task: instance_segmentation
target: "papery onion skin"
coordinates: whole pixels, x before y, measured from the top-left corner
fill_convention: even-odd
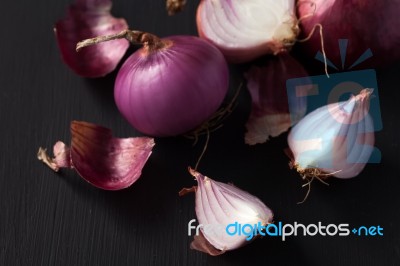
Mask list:
[[[307,107],[307,97],[298,97],[293,93],[288,95],[286,85],[287,80],[295,78],[301,78],[305,79],[309,75],[300,63],[287,53],[283,53],[278,56],[272,57],[264,57],[261,66],[252,66],[246,73],[247,84],[252,100],[252,109],[246,125],[247,131],[245,135],[245,140],[246,144],[253,145],[266,142],[271,137],[275,137],[286,131],[297,122],[305,115]]]
[[[298,34],[297,18],[296,20],[294,0],[265,1],[267,0],[249,1],[215,0],[202,0],[199,5],[197,11],[196,19],[199,36],[209,41],[219,48],[230,63],[242,63],[250,61],[265,54],[278,54],[286,51],[290,49],[294,43]],[[267,11],[276,13],[263,12],[265,7],[264,5],[269,5]],[[251,5],[255,5],[252,10],[244,10]],[[267,30],[273,30],[271,36],[267,36]],[[259,25],[262,23],[266,25]]]
[[[228,90],[229,76],[227,64],[223,56],[219,50],[207,42],[197,37],[191,36],[172,36],[161,40],[162,48],[156,48],[146,45],[130,56],[122,66],[116,78],[114,93],[115,101],[119,110],[132,126],[146,135],[159,137],[174,136],[185,133],[197,127],[212,115],[221,104]]]
[[[59,141],[53,146],[54,162],[58,168],[68,168],[72,167],[72,164],[70,154],[70,148],[64,143],[60,141]]]
[[[260,199],[230,184],[215,181],[207,177],[192,169],[189,169],[190,173],[196,178],[198,185],[195,191],[196,210],[196,214],[199,224],[208,225],[222,225],[226,227],[229,224],[237,222],[243,224],[256,224],[259,222],[263,225],[271,223],[273,219],[273,213]],[[212,234],[208,234],[201,228],[202,236],[195,238],[194,243],[191,244],[191,247],[200,251],[205,252],[211,255],[218,255],[226,251],[239,248],[249,242],[244,235],[236,235],[232,236],[224,232],[220,235]],[[206,240],[216,249],[210,248],[209,244],[201,243]]]
[[[53,150],[54,158],[50,158],[45,149],[40,147],[36,157],[57,173],[60,168],[71,168],[76,170],[80,176],[88,182],[97,187],[106,190],[118,190],[126,188],[133,184],[140,176],[143,168],[151,154],[155,144],[153,138],[145,137],[121,138],[114,138],[110,129],[90,123],[81,121],[71,121],[71,132],[72,138],[70,147],[59,141],[54,145]]]
[[[321,24],[323,29],[323,37],[325,50],[327,58],[333,62],[333,64],[339,68],[342,60],[338,43],[339,39],[347,39],[348,41],[344,69],[348,68],[354,64],[367,49],[371,49],[373,57],[359,66],[365,68],[366,66],[377,67],[384,66],[400,60],[400,31],[398,30],[399,24],[400,4],[400,0],[384,1],[352,0],[314,0],[310,1],[298,1],[298,14],[299,18],[306,17],[300,21],[302,37],[310,35],[315,25]],[[318,51],[321,51],[321,43],[319,34],[313,34],[312,38],[308,41],[303,43],[301,47],[310,57],[314,57]]]
[[[186,0],[166,0],[166,8],[170,16],[175,15],[175,14],[180,12],[185,8],[186,4]]]
[[[152,149],[155,144],[153,139],[148,137],[120,138],[114,138],[111,131],[107,128],[101,127],[90,123],[78,121],[71,122],[71,133],[72,137],[71,144],[71,159],[73,166],[80,176],[93,185],[99,188],[107,190],[118,190],[129,187],[140,177],[142,169],[152,153]]]
[[[77,0],[75,4],[70,5],[66,17],[58,21],[55,25],[54,29],[58,45],[63,60],[74,72],[80,76],[92,78],[101,77],[107,75],[115,69],[125,53],[129,46],[128,40],[116,40],[112,42],[100,44],[96,46],[89,47],[83,51],[77,53],[75,48],[78,41],[100,35],[105,35],[115,33],[128,28],[127,22],[123,19],[114,18],[110,13],[112,4],[110,0]]]
[[[316,169],[321,171],[322,176],[330,175],[340,178],[351,178],[357,176],[364,168],[373,151],[374,140],[374,132],[372,119],[368,112],[371,90],[365,88],[356,96],[351,97],[348,101],[330,104],[319,108],[304,117],[291,131],[288,137],[288,143],[294,157],[293,164],[299,173],[306,177],[308,172],[312,172]]]

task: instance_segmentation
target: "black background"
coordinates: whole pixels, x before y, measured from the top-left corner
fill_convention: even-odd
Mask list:
[[[140,136],[119,114],[113,100],[113,84],[115,72],[106,78],[90,80],[78,77],[62,63],[52,29],[54,22],[64,16],[69,0],[52,1],[48,0],[32,1],[13,0],[1,3],[0,30],[0,227],[0,265],[242,265],[246,264],[285,265],[400,265],[400,223],[399,135],[400,131],[396,114],[399,110],[400,64],[377,71],[383,123],[383,130],[376,133],[376,146],[382,151],[382,163],[368,165],[358,177],[350,180],[330,180],[330,186],[315,183],[308,200],[302,206],[295,203],[304,197],[301,178],[287,167],[288,160],[282,151],[286,146],[286,134],[272,140],[267,144],[249,147],[243,142],[244,124],[249,113],[250,99],[246,90],[241,91],[239,105],[220,130],[212,134],[207,152],[199,168],[201,172],[220,181],[231,182],[257,196],[274,211],[276,221],[310,223],[348,223],[355,226],[379,225],[384,228],[384,237],[291,237],[284,242],[277,238],[268,237],[216,258],[188,249],[192,238],[187,236],[187,223],[195,217],[193,194],[180,199],[177,192],[183,187],[190,187],[195,184],[187,170],[188,165],[194,165],[202,149],[204,138],[195,146],[184,137],[157,139],[153,154],[144,169],[142,177],[130,188],[115,192],[103,191],[91,186],[72,171],[66,170],[56,174],[36,159],[36,153],[39,146],[51,147],[57,140],[70,141],[69,126],[71,120],[84,120],[111,128],[118,137]],[[196,34],[195,9],[198,1],[189,1],[186,11],[174,17],[167,17],[162,0],[154,1],[123,0],[114,2],[113,14],[127,19],[131,28],[143,30],[162,36],[181,34]],[[237,87],[241,80],[238,68],[233,68],[231,88]]]

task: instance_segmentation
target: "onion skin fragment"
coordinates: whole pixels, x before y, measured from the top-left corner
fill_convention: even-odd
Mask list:
[[[176,14],[180,12],[185,8],[186,4],[186,0],[166,0],[166,7],[168,14],[169,15],[171,16]]]
[[[77,53],[75,48],[78,41],[100,35],[104,35],[116,33],[129,27],[124,19],[114,18],[110,13],[112,4],[110,0],[78,0],[68,7],[68,11],[66,17],[58,21],[55,25],[54,30],[57,42],[63,61],[67,65],[79,76],[91,78],[103,77],[114,70],[124,55],[129,46],[128,40],[118,40],[108,43],[104,43],[97,46],[90,47],[81,52]]]
[[[210,244],[201,231],[199,231],[199,235],[195,235],[193,240],[190,245],[190,248],[204,253],[208,254],[212,256],[218,256],[223,254],[227,251],[223,250],[219,250]]]
[[[154,143],[153,138],[142,137],[121,139],[112,137],[111,130],[84,122],[73,121],[71,125],[71,132],[72,136],[71,145],[71,159],[76,170],[85,180],[97,187],[108,190],[118,190],[128,187],[132,184],[140,177],[142,168],[151,154]]]
[[[59,141],[54,145],[53,149],[54,159],[55,164],[60,168],[68,168],[72,167],[72,164],[70,154],[70,148],[64,143],[60,141]]]
[[[57,172],[61,168],[65,167],[75,169],[81,177],[94,186],[106,190],[118,190],[126,188],[133,184],[141,175],[142,169],[150,156],[155,143],[153,138],[144,137],[122,138],[114,138],[110,129],[86,122],[78,121],[71,121],[71,131],[72,139],[70,148],[60,141],[54,145],[54,152],[55,158],[52,159],[46,154],[44,149],[40,148],[38,154],[38,159],[42,161],[52,169]]]
[[[245,76],[247,80],[247,84],[252,100],[252,109],[246,125],[245,143],[251,145],[263,143],[269,140],[269,137],[275,137],[285,132],[305,115],[307,107],[307,101],[306,97],[296,97],[296,95],[288,95],[286,85],[287,80],[295,78],[307,78],[308,74],[301,64],[287,53],[283,53],[277,56],[264,57],[261,65],[252,66]]]

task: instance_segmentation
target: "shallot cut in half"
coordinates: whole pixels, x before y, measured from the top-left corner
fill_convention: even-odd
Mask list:
[[[307,79],[308,75],[304,68],[292,57],[287,53],[283,53],[278,56],[264,57],[261,65],[257,65],[252,66],[245,76],[252,101],[252,109],[246,125],[245,143],[251,145],[262,143],[266,142],[270,137],[275,137],[285,132],[305,115],[307,107],[307,97],[298,97],[293,93],[287,93],[286,83],[288,79],[297,78]]]
[[[311,36],[310,40],[306,42],[301,46],[304,52],[313,57],[321,50],[320,36],[317,34],[312,34],[315,29],[316,25],[321,25],[326,55],[335,67],[340,66],[345,69],[351,69],[372,56],[371,60],[368,60],[368,65],[374,67],[385,66],[400,60],[400,51],[398,48],[400,44],[399,18],[400,10],[400,0],[382,1],[354,0],[314,0],[310,1],[302,0],[298,0],[298,15],[301,19],[300,26],[303,37]],[[367,65],[363,63],[363,68]]]
[[[234,63],[241,63],[250,61],[264,54],[278,54],[291,48],[295,42],[299,32],[296,17],[294,0],[260,0],[244,1],[222,0],[202,0],[197,10],[197,26],[200,37],[207,39],[221,50],[229,62]]]
[[[60,168],[70,168],[75,169],[82,178],[96,187],[107,190],[118,190],[126,188],[133,184],[140,176],[143,168],[149,157],[155,144],[153,138],[144,137],[122,138],[114,138],[110,129],[89,123],[78,121],[71,121],[71,147],[67,147],[63,142],[59,141],[53,147],[54,158],[50,158],[46,153],[45,149],[39,147],[38,159],[42,161],[52,169],[57,172]]]
[[[230,184],[215,181],[208,177],[201,174],[193,169],[189,168],[189,172],[196,180],[199,185],[189,189],[184,189],[178,194],[183,195],[189,192],[195,191],[195,211],[199,224],[203,225],[191,244],[191,248],[214,256],[222,254],[227,251],[233,250],[241,247],[258,236],[256,229],[257,225],[265,226],[273,222],[273,213],[260,199]],[[242,228],[244,232],[234,234],[234,230],[229,229],[229,224],[240,225],[250,225],[254,226],[254,231],[249,228]]]
[[[106,41],[125,38],[136,44],[144,45],[130,56],[121,67],[116,78],[114,90],[114,98],[119,111],[134,128],[149,136],[164,137],[181,135],[197,128],[211,118],[221,105],[228,91],[229,83],[229,75],[227,63],[219,50],[208,42],[195,36],[172,36],[161,38],[149,33],[138,31],[126,30],[116,34],[84,40],[77,45],[77,50]]]
[[[372,89],[363,89],[355,96],[351,96],[349,100],[331,104],[318,108],[304,117],[291,131],[288,137],[288,143],[293,156],[290,166],[296,169],[303,178],[309,181],[314,178],[323,179],[328,176],[332,176],[343,179],[355,177],[361,172],[369,161],[371,155],[374,149],[374,125],[369,110]]]
[[[76,53],[76,43],[81,40],[101,35],[112,34],[128,28],[127,22],[123,19],[113,17],[110,13],[112,2],[109,0],[76,0],[76,3],[70,5],[66,17],[58,21],[55,25],[54,29],[59,49],[63,60],[74,72],[80,76],[92,78],[101,77],[107,75],[115,69],[125,53],[129,46],[128,40],[116,40],[112,42],[91,47],[80,53]]]

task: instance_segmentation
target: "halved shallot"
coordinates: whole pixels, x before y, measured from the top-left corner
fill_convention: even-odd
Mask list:
[[[195,191],[195,208],[198,221],[203,225],[199,233],[191,244],[191,248],[214,256],[219,255],[227,251],[236,249],[248,243],[256,237],[260,229],[273,221],[273,213],[261,200],[247,192],[240,189],[231,184],[227,184],[215,181],[207,176],[204,176],[195,170],[189,168],[189,172],[196,179],[198,186],[188,189],[181,190],[180,195],[183,195],[189,192]],[[230,224],[233,227],[241,225],[241,229],[230,230]]]
[[[247,62],[260,56],[266,54],[278,54],[291,48],[294,43],[299,32],[296,17],[294,0],[249,0],[245,1],[229,0],[202,0],[197,11],[197,26],[200,37],[205,38],[218,47],[229,61],[233,63],[238,63]]]

